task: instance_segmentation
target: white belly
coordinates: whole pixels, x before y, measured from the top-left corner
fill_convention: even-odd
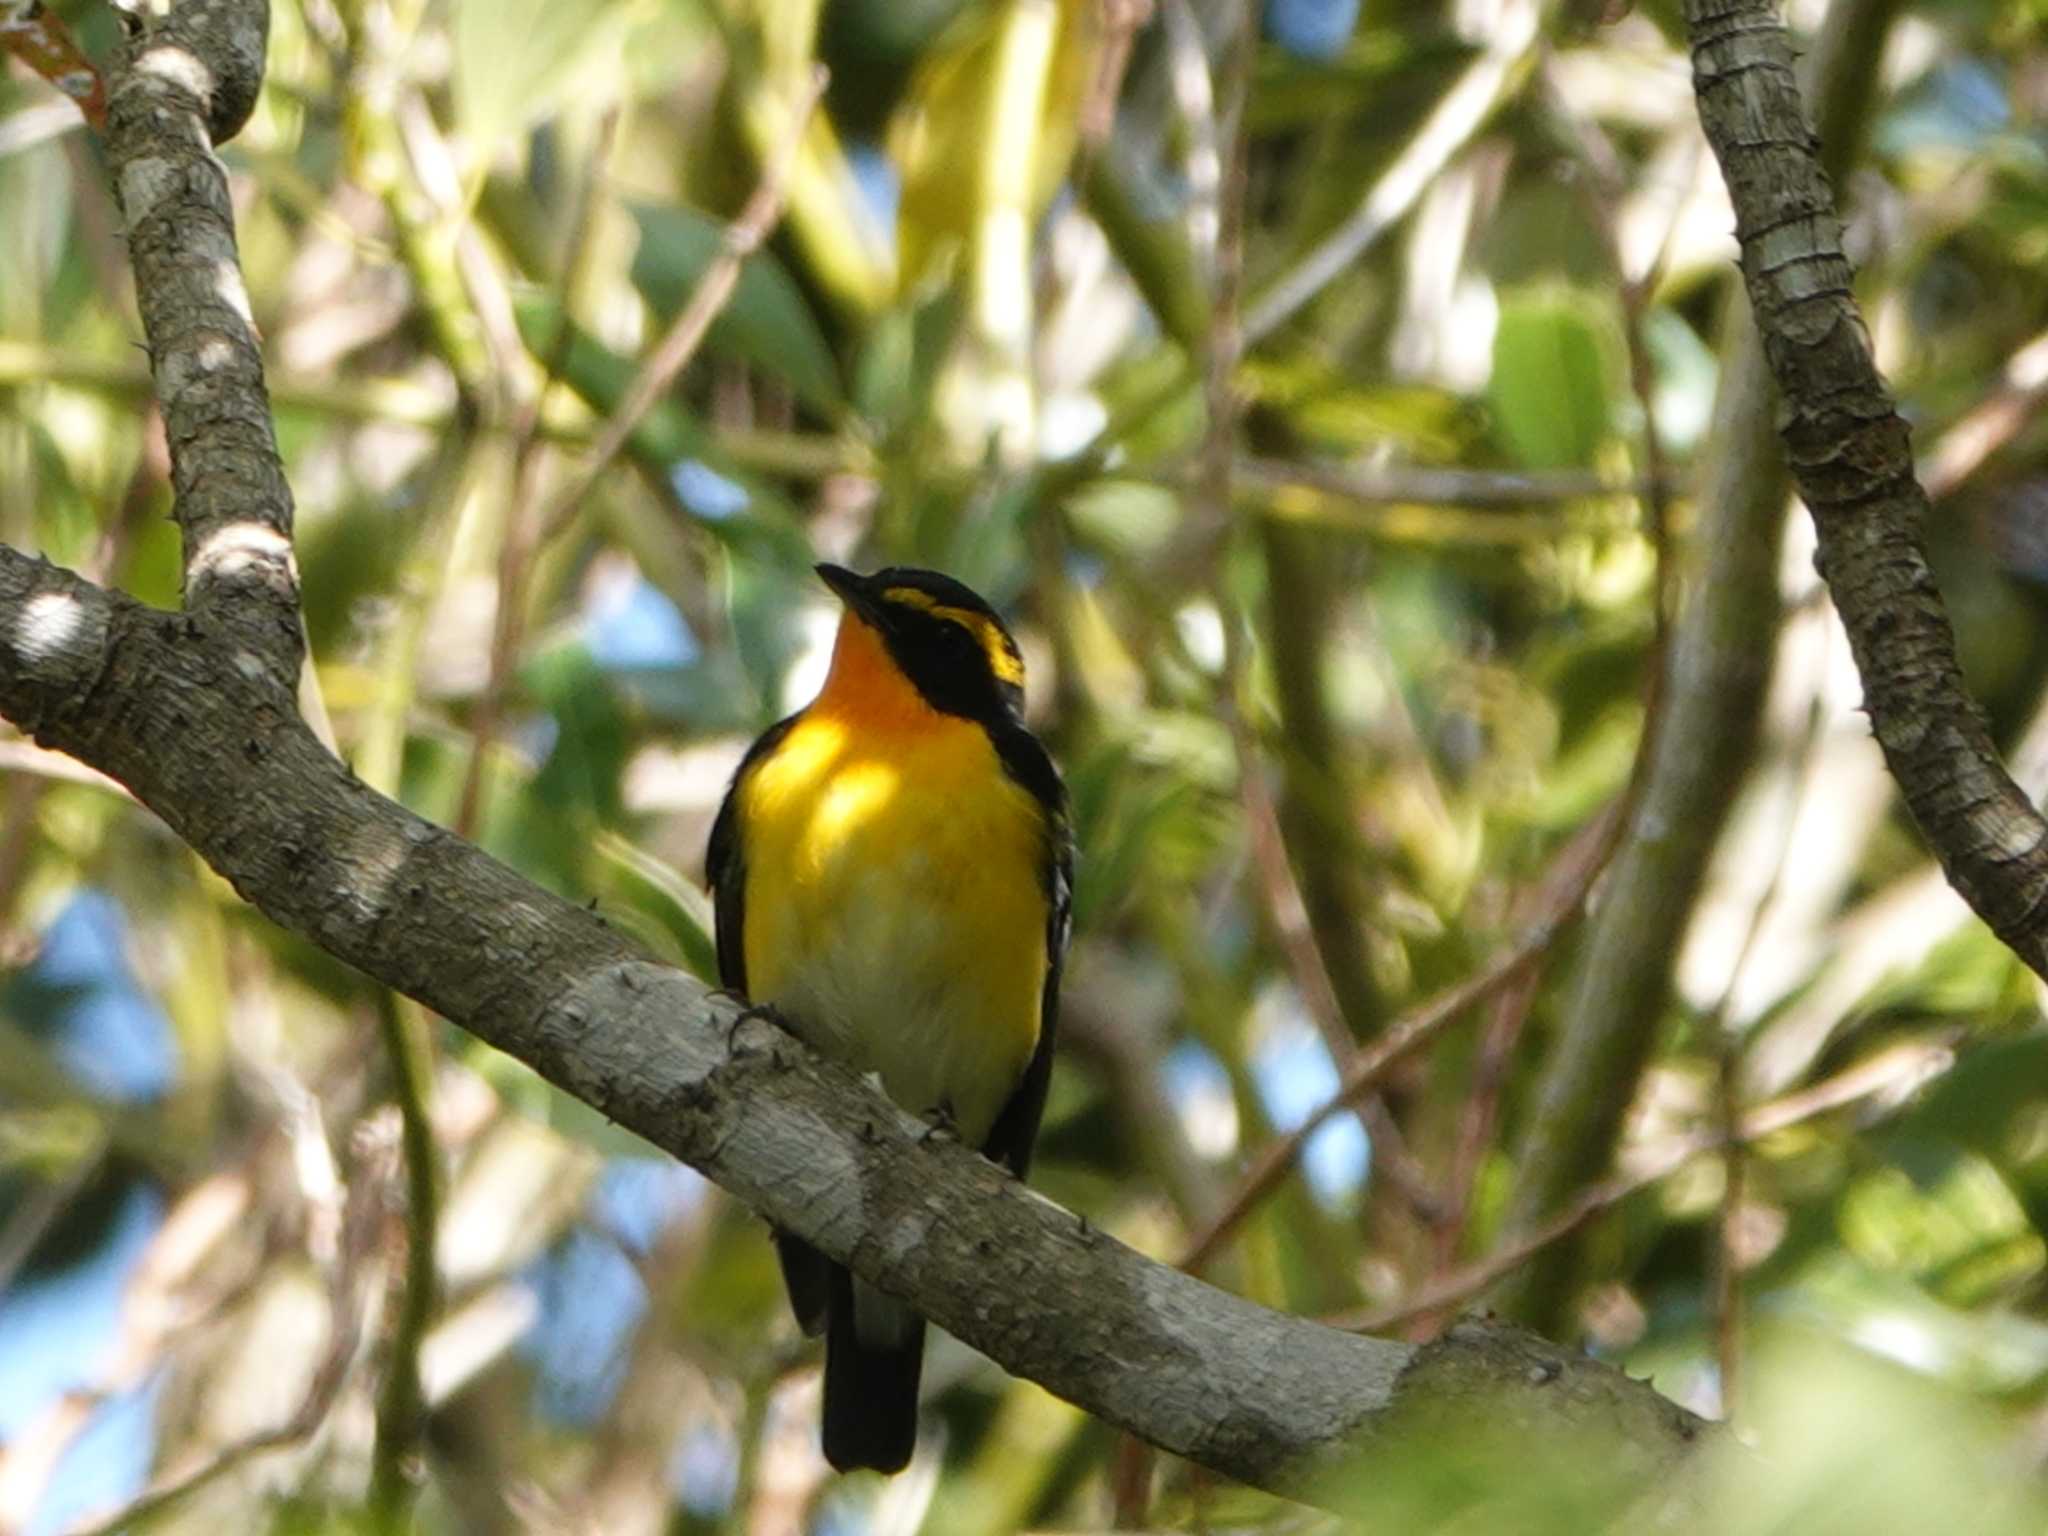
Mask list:
[[[854,879],[832,922],[813,930],[814,941],[778,981],[775,1003],[803,1023],[814,1045],[865,1072],[877,1072],[889,1096],[918,1115],[948,1114],[965,1141],[981,1143],[1022,1074],[1031,1042],[1019,1042],[1015,1029],[988,1029],[990,976],[976,962],[986,938],[970,914],[956,905],[931,899],[932,881],[881,877]]]

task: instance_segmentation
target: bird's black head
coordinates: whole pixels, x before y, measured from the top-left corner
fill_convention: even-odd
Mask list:
[[[987,722],[1022,715],[1024,668],[1015,639],[990,605],[969,587],[942,573],[911,567],[889,567],[865,577],[837,565],[820,564],[816,571],[855,616],[879,633],[891,658],[933,709]]]

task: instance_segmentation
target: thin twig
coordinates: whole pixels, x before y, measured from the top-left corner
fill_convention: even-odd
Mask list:
[[[1768,914],[1776,907],[1789,865],[1793,842],[1815,779],[1815,769],[1829,717],[1826,684],[1832,640],[1829,630],[1819,653],[1807,723],[1794,761],[1792,790],[1770,878],[1756,899],[1727,980],[1703,1032],[1717,1046],[1716,1094],[1717,1118],[1726,1138],[1724,1186],[1716,1234],[1711,1312],[1720,1376],[1721,1417],[1736,1417],[1740,1383],[1741,1299],[1738,1233],[1746,1164],[1738,1131],[1741,1070],[1740,1033],[1729,1024],[1734,1004],[1764,930]]]
[[[436,437],[466,428],[463,411],[445,389],[410,378],[353,375],[343,380],[281,377],[270,379],[270,394],[280,411],[330,416],[339,420],[409,427]],[[795,479],[817,481],[841,475],[869,476],[875,469],[872,451],[854,439],[824,433],[720,429],[718,453],[739,468]],[[0,338],[0,387],[59,384],[85,391],[141,401],[150,399],[152,384],[145,366],[13,339]],[[594,441],[593,428],[585,416],[550,407],[541,421],[539,432],[548,442],[581,447]],[[484,439],[505,437],[515,425],[500,421],[478,421],[473,428]]]
[[[1508,1068],[1539,988],[1541,972],[1532,966],[1500,990],[1494,999],[1462,1097],[1450,1166],[1443,1193],[1444,1211],[1436,1230],[1432,1278],[1439,1278],[1453,1269],[1470,1223],[1477,1181],[1498,1126],[1501,1099],[1509,1077]]]
[[[629,386],[619,406],[574,478],[553,500],[542,520],[541,543],[545,546],[564,530],[593,486],[611,464],[653,403],[661,396],[695,354],[709,328],[729,302],[746,260],[762,245],[780,217],[785,194],[807,127],[828,82],[828,70],[818,65],[796,103],[786,137],[738,219],[724,233],[719,254],[705,270],[686,305]]]
[[[1235,682],[1226,685],[1224,708],[1236,753],[1241,802],[1246,818],[1250,855],[1288,972],[1309,1016],[1340,1073],[1358,1057],[1358,1040],[1347,1022],[1288,855],[1278,813],[1256,746],[1235,705]],[[1443,1204],[1404,1143],[1387,1107],[1375,1097],[1362,1106],[1374,1151],[1374,1169],[1387,1177],[1412,1215],[1427,1225],[1439,1218]]]
[[[1622,480],[1590,470],[1518,471],[1407,464],[1338,465],[1308,460],[1241,459],[1235,473],[1248,485],[1269,492],[1300,486],[1348,501],[1369,505],[1416,503],[1513,512],[1543,508],[1562,503],[1645,495],[1650,488],[1648,479]]]
[[[1531,964],[1548,947],[1577,912],[1605,862],[1622,818],[1619,805],[1603,813],[1555,859],[1542,884],[1548,893],[1538,917],[1469,976],[1406,1013],[1352,1059],[1335,1093],[1288,1135],[1265,1148],[1215,1220],[1192,1240],[1177,1265],[1184,1270],[1200,1270],[1290,1169],[1309,1137],[1333,1116],[1356,1105],[1379,1084],[1389,1070],[1432,1039],[1445,1026]]]
[[[1516,74],[1536,38],[1535,7],[1524,0],[1513,0],[1491,47],[1444,96],[1422,129],[1367,193],[1354,215],[1254,305],[1244,321],[1242,347],[1256,347],[1317,291],[1363,255],[1405,215],[1425,187],[1511,93]],[[1091,439],[1066,458],[1038,463],[1026,479],[1021,495],[1032,505],[1053,505],[1068,490],[1100,473],[1119,445],[1180,399],[1196,381],[1192,360],[1161,378],[1156,385],[1115,413]]]
[[[1163,11],[1163,33],[1168,62],[1166,71],[1185,148],[1181,157],[1181,172],[1187,187],[1186,232],[1201,271],[1213,282],[1220,227],[1225,171],[1213,75],[1205,36],[1188,0],[1166,0]]]
[[[615,107],[605,114],[576,203],[560,286],[561,306],[557,330],[544,360],[541,380],[523,405],[514,423],[513,499],[501,545],[497,584],[498,595],[487,679],[475,709],[470,750],[454,827],[458,835],[473,836],[481,817],[485,767],[501,718],[506,690],[524,631],[527,591],[542,526],[538,512],[545,466],[540,429],[548,400],[567,363],[574,331],[573,316],[591,251],[597,201],[616,136],[619,113]]]
[[[1326,962],[1314,934],[1300,886],[1289,863],[1277,805],[1265,776],[1256,745],[1231,697],[1226,692],[1225,709],[1237,758],[1240,803],[1246,820],[1248,850],[1286,967],[1306,1010],[1336,1062],[1344,1062],[1353,1054],[1356,1041],[1347,1022]]]
[[[186,1473],[156,1485],[117,1512],[83,1528],[74,1528],[67,1536],[111,1536],[141,1526],[258,1455],[300,1444],[316,1433],[327,1420],[351,1373],[358,1354],[367,1289],[362,1271],[369,1256],[375,1252],[387,1194],[395,1173],[394,1138],[364,1136],[329,1286],[330,1332],[327,1349],[299,1405],[284,1421],[228,1445]]]
[[[1224,146],[1214,247],[1210,261],[1215,321],[1206,334],[1207,352],[1203,358],[1206,422],[1195,501],[1195,520],[1220,531],[1230,526],[1233,503],[1232,474],[1240,404],[1234,383],[1243,345],[1239,308],[1244,260],[1244,208],[1247,173],[1246,107],[1256,55],[1260,10],[1253,0],[1239,0],[1237,25],[1221,64],[1221,74],[1205,127],[1207,142]],[[1111,1479],[1115,1525],[1121,1529],[1148,1525],[1157,1450],[1126,1430],[1112,1458]],[[1259,779],[1255,763],[1247,764],[1247,735],[1238,712],[1236,693],[1241,650],[1235,616],[1226,600],[1221,607],[1229,639],[1221,685],[1224,709],[1246,769],[1239,775],[1248,788]],[[1328,973],[1317,971],[1327,989]]]
[[[12,53],[74,103],[89,125],[98,130],[105,129],[107,100],[105,83],[60,16],[48,10],[39,0],[14,1],[0,6],[0,58]]]
[[[1427,1286],[1395,1306],[1325,1318],[1328,1325],[1352,1331],[1377,1333],[1396,1330],[1416,1317],[1455,1307],[1488,1289],[1545,1248],[1572,1235],[1592,1219],[1640,1191],[1672,1175],[1699,1156],[1726,1149],[1731,1137],[1720,1127],[1679,1139],[1632,1173],[1618,1174],[1587,1188],[1554,1215],[1506,1247]],[[1741,1115],[1736,1142],[1750,1145],[1776,1132],[1862,1100],[1890,1094],[1900,1099],[1954,1064],[1960,1031],[1949,1031],[1933,1039],[1891,1048],[1810,1088],[1757,1107]]]
[[[823,93],[829,73],[819,65],[797,102],[786,138],[739,217],[724,233],[719,254],[703,273],[683,309],[635,377],[580,468],[538,517],[530,546],[535,552],[549,545],[569,526],[592,487],[611,465],[646,414],[693,357],[712,324],[731,299],[746,259],[759,248],[781,214],[786,186],[811,117]],[[499,620],[493,654],[493,675],[499,682],[482,701],[455,830],[466,834],[481,817],[485,758],[502,708],[502,694],[523,625],[523,614],[505,611],[520,606],[521,591],[506,590],[501,579]],[[523,586],[525,540],[507,552],[521,561],[516,585]]]
[[[1638,499],[1642,526],[1655,558],[1650,590],[1652,635],[1643,665],[1643,723],[1625,797],[1626,809],[1611,856],[1625,877],[1632,854],[1660,839],[1655,827],[1635,825],[1639,817],[1652,821],[1659,775],[1668,786],[1667,747],[1682,739],[1673,714],[1687,702],[1684,690],[1672,688],[1672,672],[1687,676],[1677,627],[1678,585],[1672,545],[1664,454],[1654,410],[1655,370],[1642,322],[1673,238],[1674,219],[1641,276],[1631,280],[1618,234],[1617,210],[1625,182],[1613,148],[1562,103],[1557,114],[1587,173],[1580,178],[1619,289],[1631,389],[1638,406],[1643,487]],[[1536,1114],[1534,1137],[1552,1133],[1580,1140],[1606,1140],[1616,1133],[1600,1121],[1560,1112],[1547,1096],[1560,1080],[1576,1082],[1589,1050],[1604,1047],[1630,1011],[1606,1001],[1595,1014],[1580,1006],[1593,992],[1588,983],[1604,951],[1597,941],[1613,933],[1616,920],[1633,920],[1642,909],[1631,903],[1610,908],[1593,928],[1591,948],[1573,983],[1574,1018],[1606,1019],[1591,1035],[1569,1032],[1565,1049],[1546,1066],[1545,1101]],[[1618,1066],[1603,1078],[1599,1092],[1624,1104],[1641,1069],[1640,1062]],[[1544,1173],[1543,1143],[1526,1141],[1517,1179],[1520,1199]],[[1519,1214],[1510,1220],[1518,1226],[1534,1218]]]
[[[2038,408],[2048,393],[2048,331],[2035,336],[2012,355],[2002,372],[1998,388],[1949,427],[1920,462],[1919,471],[1929,497],[1938,499],[1952,494],[2037,416]]]
[[[1721,1137],[1724,1172],[1722,1193],[1713,1224],[1713,1257],[1709,1309],[1718,1370],[1720,1417],[1733,1421],[1740,1401],[1742,1345],[1742,1291],[1739,1250],[1739,1226],[1748,1166],[1740,1130],[1738,1087],[1739,1050],[1724,1028],[1717,1045],[1714,1116]],[[1760,920],[1763,908],[1760,902],[1755,915]],[[1731,976],[1728,992],[1732,993],[1735,977]]]
[[[393,1070],[393,1089],[400,1116],[406,1195],[404,1288],[390,1342],[382,1393],[378,1402],[369,1504],[382,1528],[397,1528],[415,1491],[414,1460],[419,1451],[426,1416],[420,1364],[421,1346],[436,1314],[439,1295],[436,1267],[440,1208],[437,1154],[432,1119],[434,1060],[431,1018],[415,1003],[387,989],[379,989],[378,1010],[385,1049]]]
[[[1110,134],[1136,34],[1151,20],[1154,0],[1101,0],[1102,32],[1095,75],[1080,111],[1080,141],[1074,166],[1070,171],[1069,182],[1076,187],[1086,182],[1086,158],[1097,153]]]
[[[63,1214],[87,1181],[101,1169],[109,1148],[109,1140],[101,1134],[54,1177],[37,1183],[32,1190],[21,1197],[0,1227],[0,1296],[7,1292],[19,1270],[36,1249],[59,1215]]]
[[[1406,215],[1426,188],[1512,93],[1538,37],[1538,7],[1530,0],[1509,0],[1498,22],[1491,43],[1439,102],[1433,113],[1366,195],[1352,215],[1257,300],[1244,320],[1247,345],[1256,345],[1282,326]]]

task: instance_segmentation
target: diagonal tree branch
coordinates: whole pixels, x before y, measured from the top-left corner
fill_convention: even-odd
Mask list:
[[[1701,121],[1727,181],[1736,214],[1745,284],[1784,408],[1780,429],[1793,477],[1816,522],[1819,566],[1848,632],[1876,738],[1919,826],[1958,892],[2033,970],[2048,976],[2048,826],[2001,764],[1982,714],[1963,686],[1950,623],[1927,564],[1921,534],[1928,500],[1914,473],[1908,431],[1877,373],[1853,293],[1832,193],[1793,73],[1793,49],[1771,0],[1684,0]]]

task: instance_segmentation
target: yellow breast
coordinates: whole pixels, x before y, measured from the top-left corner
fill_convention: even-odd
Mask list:
[[[965,1140],[979,1145],[1025,1069],[1037,1040],[1047,963],[1042,821],[1036,802],[1006,775],[985,732],[972,722],[937,713],[852,719],[827,691],[742,785],[740,808],[745,848],[745,956],[751,995],[785,1009],[820,1047],[880,1076],[893,1098],[919,1114],[947,1107]]]

